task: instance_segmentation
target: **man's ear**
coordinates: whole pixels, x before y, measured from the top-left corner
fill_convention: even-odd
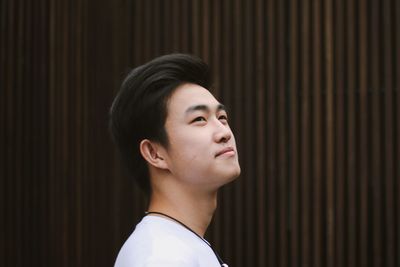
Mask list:
[[[147,139],[145,139],[140,142],[140,150],[141,154],[146,161],[153,166],[157,168],[164,169],[168,169],[168,165],[164,158],[162,154],[163,150],[161,146],[157,143],[152,142]]]

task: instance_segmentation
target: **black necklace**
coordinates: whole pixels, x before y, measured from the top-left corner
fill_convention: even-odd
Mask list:
[[[221,265],[221,267],[229,267],[228,265],[224,263],[222,259],[220,257],[208,242],[202,237],[190,228],[180,221],[171,216],[168,215],[160,212],[145,212],[145,216],[152,214],[161,215],[166,217],[178,223],[194,234],[210,247],[213,252]]]

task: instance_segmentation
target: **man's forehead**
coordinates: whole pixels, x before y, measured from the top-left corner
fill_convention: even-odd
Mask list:
[[[174,109],[184,110],[185,111],[190,108],[197,107],[196,109],[204,109],[208,107],[210,109],[217,108],[221,105],[211,93],[206,89],[196,84],[184,84],[177,88],[173,93],[169,101],[169,105]]]

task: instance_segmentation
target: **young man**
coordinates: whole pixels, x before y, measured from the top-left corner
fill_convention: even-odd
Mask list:
[[[114,266],[121,267],[209,267],[226,266],[203,237],[210,223],[217,204],[217,192],[219,188],[236,178],[240,173],[240,169],[234,136],[229,126],[227,113],[223,105],[217,101],[209,91],[211,84],[210,72],[208,66],[198,58],[182,54],[172,54],[157,58],[133,70],[127,77],[113,103],[111,110],[110,128],[114,140],[128,169],[139,184],[148,194],[150,199],[148,211],[121,249]]]

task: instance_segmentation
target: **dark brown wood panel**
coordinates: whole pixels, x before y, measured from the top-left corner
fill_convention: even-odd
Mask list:
[[[349,266],[400,266],[400,2],[395,0],[323,0],[309,1],[287,0],[192,0],[128,0],[16,1],[0,1],[0,175],[1,179],[0,228],[0,266],[112,266],[120,247],[143,215],[146,205],[145,197],[121,167],[107,129],[108,108],[125,74],[132,68],[162,54],[180,52],[196,54],[209,63],[215,76],[214,93],[230,110],[231,123],[239,147],[242,175],[238,180],[221,190],[218,209],[207,237],[231,266]]]

